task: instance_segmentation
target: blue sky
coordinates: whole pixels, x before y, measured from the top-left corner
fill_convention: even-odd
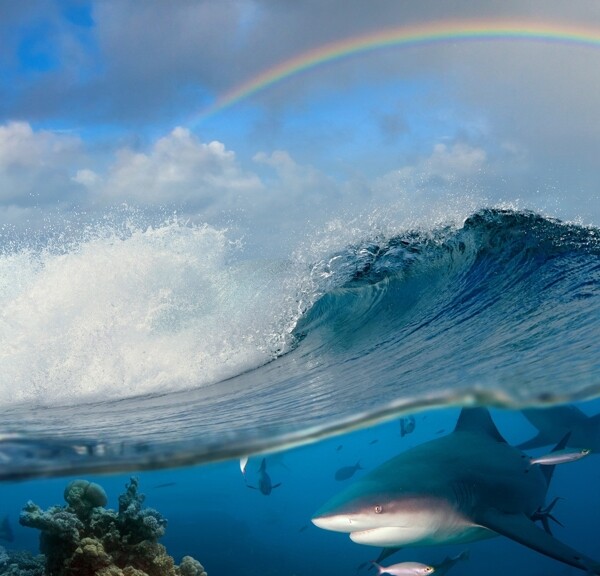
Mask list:
[[[390,48],[327,64],[288,79],[203,120],[198,114],[220,95],[282,61],[330,42],[400,25],[455,19],[538,19],[600,29],[600,9],[594,1],[560,2],[402,2],[379,0],[373,5],[349,0],[281,2],[259,0],[147,2],[129,0],[77,1],[38,0],[24,3],[4,2],[0,7],[0,224],[33,230],[58,214],[62,219],[82,210],[96,218],[122,203],[164,213],[174,209],[194,221],[231,227],[240,235],[255,237],[257,244],[279,242],[336,219],[365,218],[374,211],[388,211],[400,226],[407,213],[431,222],[487,204],[503,202],[594,225],[600,223],[597,160],[600,149],[600,113],[597,102],[600,91],[600,50],[596,48],[520,42],[450,43],[406,49]]]

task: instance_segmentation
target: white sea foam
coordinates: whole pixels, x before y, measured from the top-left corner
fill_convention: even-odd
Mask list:
[[[191,226],[172,221],[153,227],[133,227],[123,234],[108,226],[98,226],[82,240],[38,249],[11,249],[0,253],[0,402],[5,405],[20,401],[53,404],[122,397],[183,389],[215,382],[265,363],[284,350],[297,313],[295,280],[289,264],[274,262],[239,262],[237,245],[229,239],[226,232],[207,226]]]

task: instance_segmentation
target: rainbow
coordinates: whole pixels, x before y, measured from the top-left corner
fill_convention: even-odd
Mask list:
[[[354,55],[391,47],[406,47],[447,42],[512,40],[521,41],[556,42],[586,46],[600,47],[600,29],[578,25],[570,25],[562,23],[546,23],[530,21],[444,21],[384,29],[377,32],[349,38],[320,46],[284,61],[262,72],[221,95],[216,102],[200,114],[201,119],[223,110],[290,77],[330,62],[350,57]]]

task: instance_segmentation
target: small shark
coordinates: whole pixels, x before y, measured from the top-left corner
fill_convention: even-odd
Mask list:
[[[400,419],[400,431],[401,437],[412,433],[415,429],[416,425],[415,418],[412,416],[408,416]]]
[[[555,444],[570,431],[571,435],[567,445],[571,447],[581,448],[585,447],[594,452],[600,452],[600,414],[593,416],[588,416],[578,408],[572,405],[539,409],[528,409],[522,410],[523,414],[538,431],[536,436],[518,445],[517,448],[524,450]]]
[[[544,510],[544,503],[553,471],[554,465],[531,465],[528,457],[503,439],[486,408],[464,408],[452,433],[407,450],[370,472],[327,502],[311,520],[319,528],[348,533],[355,543],[394,548],[407,545],[423,546],[464,543],[502,535],[564,563],[600,576],[600,564],[558,540],[534,523],[532,517]],[[556,449],[562,450],[565,446],[560,442]]]
[[[273,485],[270,477],[266,471],[266,460],[267,459],[263,458],[258,472],[259,476],[258,489],[263,495],[269,495],[273,489],[279,487],[282,483],[278,483]],[[249,488],[253,489],[257,489],[256,487],[246,484]]]
[[[12,528],[10,524],[8,515],[4,517],[4,518],[0,524],[0,539],[9,542],[14,542],[14,534]]]
[[[355,473],[355,472],[359,470],[363,470],[363,468],[360,464],[360,461],[357,461],[355,465],[349,466],[345,466],[340,468],[336,471],[334,476],[335,480],[340,481],[346,480],[351,478]]]

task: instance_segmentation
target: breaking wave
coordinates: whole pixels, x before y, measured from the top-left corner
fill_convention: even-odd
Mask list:
[[[3,426],[4,476],[166,466],[230,457],[280,447],[361,425],[403,411],[431,405],[481,403],[512,406],[582,399],[597,395],[600,389],[600,230],[558,222],[533,213],[489,209],[471,215],[459,225],[367,236],[312,262],[245,260],[224,231],[172,222],[155,228],[129,230],[126,234],[99,232],[64,249],[5,249],[0,258],[0,416]]]

